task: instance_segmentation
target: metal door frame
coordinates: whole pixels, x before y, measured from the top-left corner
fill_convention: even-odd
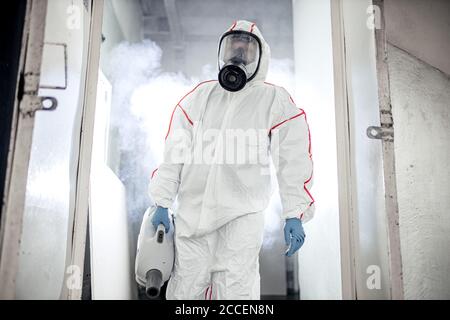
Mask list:
[[[345,50],[345,40],[343,14],[343,0],[330,0],[331,10],[335,95],[336,125],[339,195],[341,261],[342,293],[343,299],[357,299],[356,284],[356,265],[358,257],[355,248],[358,231],[358,225],[355,199],[356,191],[356,186],[353,182],[355,169],[351,154],[352,150],[350,143],[350,125],[347,82]],[[373,6],[381,13],[379,17],[375,16],[381,28],[375,28],[376,58],[380,115],[380,137],[382,141],[382,149],[385,196],[385,206],[387,219],[390,292],[391,299],[403,299],[403,283],[399,225],[399,219],[395,170],[394,131],[390,95],[384,15],[384,0],[372,0]]]
[[[81,126],[80,149],[78,161],[76,194],[74,218],[70,230],[72,230],[72,242],[69,247],[69,260],[66,266],[66,275],[62,292],[61,299],[80,300],[82,295],[82,286],[83,278],[87,228],[89,204],[89,188],[94,125],[96,104],[97,87],[100,56],[100,51],[102,40],[102,28],[103,20],[104,0],[91,0],[91,14],[90,21],[88,57],[82,120]],[[80,285],[74,286],[70,286],[69,281],[73,281]]]
[[[355,232],[357,232],[357,226],[354,221],[356,214],[356,208],[354,196],[356,192],[353,180],[354,165],[351,157],[349,107],[347,96],[347,87],[344,28],[343,17],[343,7],[342,0],[330,0],[331,16],[333,57],[334,73],[335,107],[338,175],[339,216],[340,236],[341,275],[342,295],[343,300],[352,300],[356,299],[356,251],[354,247],[355,243]]]
[[[12,123],[10,149],[8,157],[8,167],[5,182],[5,201],[2,210],[2,216],[0,236],[0,299],[14,299],[16,294],[16,278],[18,270],[19,257],[25,201],[29,162],[30,158],[35,117],[35,112],[42,109],[42,100],[38,96],[41,66],[44,42],[47,8],[47,0],[27,1],[20,62],[17,83],[16,99]]]
[[[385,198],[385,207],[387,219],[388,241],[388,248],[390,287],[391,299],[398,300],[404,299],[404,294],[401,250],[399,220],[399,213],[397,197],[397,188],[395,162],[394,135],[394,127],[390,91],[390,85],[385,22],[384,11],[384,0],[372,0],[373,6],[376,7],[379,13],[379,24],[380,28],[375,28],[376,62],[378,86],[378,94],[380,113],[380,130],[383,152],[383,163]]]

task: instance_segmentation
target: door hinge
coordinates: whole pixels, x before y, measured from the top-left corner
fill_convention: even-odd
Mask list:
[[[28,116],[34,116],[35,111],[51,111],[57,109],[58,102],[55,97],[44,96],[40,96],[24,94],[22,101],[20,105],[20,111],[23,115]]]
[[[380,120],[381,126],[371,126],[367,128],[367,136],[372,139],[381,139],[385,141],[394,141],[394,136],[393,119],[391,109],[389,110],[382,110],[380,113]]]
[[[20,87],[18,99],[20,101],[20,105],[19,109],[21,113],[25,116],[29,116],[33,117],[36,111],[51,111],[56,109],[58,105],[58,101],[55,97],[47,96],[38,96],[38,92],[33,89],[38,87],[39,79],[39,75],[28,73],[30,74],[22,74],[20,81]]]
[[[372,139],[382,139],[386,141],[394,141],[394,131],[392,127],[387,127],[371,126],[367,128],[367,136]]]

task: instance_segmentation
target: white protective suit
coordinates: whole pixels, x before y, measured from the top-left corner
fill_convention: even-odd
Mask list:
[[[270,49],[255,24],[247,21],[236,21],[229,30],[242,30],[254,33],[261,40],[262,52],[258,73],[242,90],[235,92],[225,91],[215,79],[201,83],[184,97],[176,106],[172,115],[167,135],[163,162],[153,174],[149,189],[150,195],[158,206],[172,207],[177,197],[175,225],[176,256],[174,270],[167,289],[166,298],[174,299],[259,299],[259,271],[258,256],[262,241],[264,221],[263,211],[268,206],[271,195],[270,157],[275,165],[283,210],[281,214],[283,219],[296,217],[305,222],[312,218],[314,211],[314,200],[309,191],[312,184],[313,168],[310,135],[305,112],[297,107],[287,91],[283,88],[265,82],[270,58]],[[230,136],[234,135],[241,137],[242,145],[249,156],[245,161],[228,161]],[[253,162],[251,155],[256,155],[258,160]]]

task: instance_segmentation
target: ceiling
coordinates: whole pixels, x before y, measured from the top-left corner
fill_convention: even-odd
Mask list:
[[[219,37],[235,20],[244,19],[256,22],[268,42],[272,45],[278,46],[284,44],[292,45],[292,0],[229,0],[225,1],[221,0],[140,0],[143,14],[143,37],[159,42],[164,41],[171,41],[177,43],[191,43],[197,41],[217,41]]]

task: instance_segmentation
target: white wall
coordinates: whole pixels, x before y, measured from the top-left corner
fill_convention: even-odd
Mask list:
[[[129,0],[125,1],[121,0],[110,0],[116,14],[117,20],[125,39],[131,42],[139,42],[142,38],[142,15],[141,8],[139,0]]]
[[[312,138],[312,148],[314,164],[314,185],[312,193],[316,201],[316,213],[314,219],[305,225],[305,231],[307,236],[305,244],[299,253],[299,272],[301,299],[341,299],[341,282],[339,224],[337,177],[336,139],[334,105],[333,66],[331,36],[331,17],[329,0],[293,0],[294,26],[294,40],[297,104],[307,112]]]
[[[390,74],[395,136],[395,145],[401,243],[403,263],[405,299],[450,299],[450,257],[449,253],[450,241],[450,167],[448,163],[450,156],[450,78],[450,2],[445,0],[386,0],[385,9],[387,39],[390,43],[388,59]]]
[[[108,142],[104,142],[108,153],[105,160],[109,168],[103,167],[99,168],[96,177],[97,183],[111,182],[110,191],[115,193],[117,204],[121,209],[115,211],[116,219],[112,226],[121,236],[127,236],[126,243],[127,247],[121,246],[115,257],[108,257],[113,260],[124,258],[124,254],[128,254],[128,260],[118,265],[112,270],[104,272],[111,272],[121,279],[121,286],[116,287],[115,293],[108,286],[107,279],[102,276],[98,283],[93,279],[93,298],[137,298],[137,287],[134,278],[134,263],[137,239],[136,233],[139,229],[140,224],[136,225],[131,217],[134,213],[132,209],[135,204],[129,202],[133,200],[128,197],[132,190],[127,189],[119,179],[121,167],[123,159],[119,144],[120,137],[117,128],[112,124],[118,113],[123,115],[123,111],[117,110],[123,106],[114,99],[117,88],[113,86],[112,91],[113,97],[111,103],[111,121],[108,125]],[[139,0],[105,0],[102,33],[106,40],[102,44],[101,49],[100,68],[108,80],[112,81],[111,74],[115,66],[110,64],[111,51],[122,42],[135,43],[142,41],[142,16]],[[106,265],[101,263],[103,249],[97,250],[108,243],[108,234],[97,228],[98,235],[92,234],[97,231],[92,230],[91,239],[93,240],[97,237],[99,246],[96,251],[94,243],[91,260],[99,262],[96,267],[98,274]],[[127,214],[125,221],[128,230],[124,230],[119,224],[122,212]],[[101,193],[97,193],[98,199],[105,208],[108,204],[102,201]],[[101,207],[98,212],[97,221],[108,218],[101,215]],[[124,193],[128,192],[124,200]]]
[[[130,249],[127,218],[126,193],[124,185],[107,165],[109,129],[112,89],[111,85],[100,71],[97,89],[97,96],[93,142],[90,184],[90,209],[89,213],[91,268],[92,299],[132,299],[135,286],[134,275],[130,260]]]
[[[101,60],[100,64],[107,77],[110,71],[108,70],[107,65],[108,60],[111,50],[122,41],[132,42],[131,43],[142,41],[142,34],[141,30],[142,26],[142,14],[140,10],[139,0],[105,0],[104,13],[102,29],[102,33],[105,39],[101,47]]]
[[[385,11],[387,40],[392,44],[405,50],[429,64],[450,75],[450,1],[446,0],[385,0]]]
[[[450,168],[449,164],[450,154],[450,78],[443,73],[403,51],[391,46],[389,50],[389,62],[395,134],[395,144],[401,240],[403,263],[405,299],[450,299],[450,181]]]

